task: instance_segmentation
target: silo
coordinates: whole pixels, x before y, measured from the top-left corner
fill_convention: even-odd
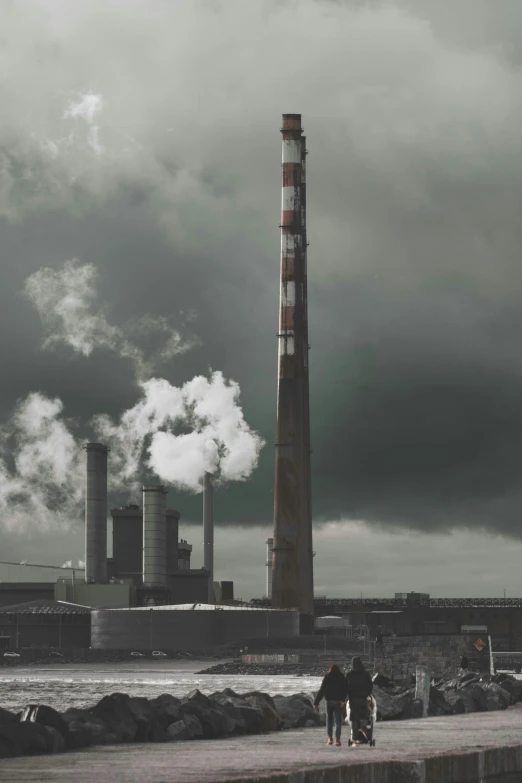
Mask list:
[[[108,449],[106,445],[98,443],[87,443],[84,447],[86,454],[86,482],[85,505],[85,582],[90,583],[107,583],[107,459]]]
[[[144,586],[151,587],[166,587],[166,501],[167,491],[164,486],[143,487],[143,572],[142,577]]]

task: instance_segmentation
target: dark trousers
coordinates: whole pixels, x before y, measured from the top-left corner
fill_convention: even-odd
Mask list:
[[[333,737],[333,724],[335,718],[335,733],[336,739],[340,739],[341,735],[341,730],[343,718],[343,711],[340,701],[336,701],[326,700],[327,726],[327,731],[328,737]]]
[[[350,714],[350,720],[352,728],[352,739],[358,741],[364,739],[363,735],[359,735],[359,728],[365,728],[369,718],[369,707],[368,709],[367,699],[353,698],[349,700]]]

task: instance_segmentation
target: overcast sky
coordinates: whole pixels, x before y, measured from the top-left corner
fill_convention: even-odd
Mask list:
[[[522,301],[522,7],[519,0],[175,0],[14,0],[0,4],[0,100],[0,338],[1,386],[0,541],[5,558],[51,561],[83,558],[79,443],[83,439],[117,432],[151,401],[150,378],[165,379],[171,399],[197,376],[209,378],[200,400],[222,414],[212,423],[224,484],[216,496],[218,574],[235,580],[244,597],[263,593],[264,540],[272,523],[278,308],[281,113],[301,112],[307,140],[311,402],[316,592],[389,594],[414,588],[449,595],[521,594],[517,572],[521,545]],[[180,511],[200,563],[200,508],[190,470],[218,454],[201,448],[210,432],[185,411],[169,443],[147,430],[140,442],[139,464],[121,461],[122,438],[114,445],[112,503],[126,502],[140,481],[173,479],[169,502]],[[241,395],[227,398],[214,372],[237,384]],[[195,456],[180,462],[181,444]]]

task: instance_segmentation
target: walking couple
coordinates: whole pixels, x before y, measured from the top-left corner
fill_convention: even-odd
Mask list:
[[[318,710],[320,701],[324,698],[326,702],[328,745],[334,745],[333,728],[335,722],[335,745],[341,746],[341,728],[343,720],[346,715],[346,702],[349,706],[353,740],[357,739],[360,721],[366,721],[368,716],[368,704],[367,699],[372,695],[373,685],[370,674],[365,670],[360,657],[353,657],[351,671],[345,676],[337,665],[333,664],[324,678],[314,702],[314,708]]]

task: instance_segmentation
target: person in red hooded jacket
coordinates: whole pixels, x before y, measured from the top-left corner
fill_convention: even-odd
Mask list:
[[[324,698],[326,702],[328,745],[333,745],[333,724],[335,719],[335,745],[341,746],[341,729],[344,716],[344,711],[348,690],[348,684],[346,679],[340,669],[336,664],[332,664],[328,672],[324,678],[315,699],[314,708],[318,710],[320,701]]]

